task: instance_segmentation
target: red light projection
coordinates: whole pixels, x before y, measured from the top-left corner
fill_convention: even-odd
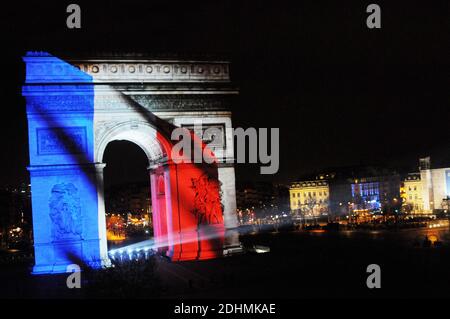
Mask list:
[[[155,244],[159,250],[175,261],[216,258],[222,255],[225,230],[223,216],[223,209],[221,202],[220,183],[218,177],[217,162],[213,153],[194,133],[190,132],[194,154],[196,149],[209,158],[201,163],[194,163],[193,158],[185,158],[183,162],[176,164],[171,157],[173,143],[167,138],[168,134],[163,134],[159,129],[157,138],[167,155],[167,164],[162,164],[151,171],[151,179]]]

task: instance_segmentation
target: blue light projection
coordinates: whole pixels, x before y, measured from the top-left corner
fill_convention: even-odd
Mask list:
[[[446,170],[445,172],[446,176],[446,196],[449,197],[450,197],[450,170]]]
[[[356,208],[358,209],[379,210],[381,207],[381,203],[379,194],[379,190],[380,186],[378,182],[373,182],[371,183],[355,183],[351,184],[351,189],[353,201],[356,202]]]
[[[98,188],[102,186],[102,181],[97,179],[97,171],[94,162],[93,120],[94,116],[94,88],[92,82],[92,77],[64,61],[44,52],[28,52],[23,59],[26,64],[26,81],[22,92],[26,99],[27,118],[28,116],[30,173],[32,192],[33,226],[35,253],[35,265],[33,269],[34,274],[66,272],[68,264],[77,264],[81,266],[100,267],[108,263],[106,240],[98,237],[101,220],[98,214],[99,196]]]

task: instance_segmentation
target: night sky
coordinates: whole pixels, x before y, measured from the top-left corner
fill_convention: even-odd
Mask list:
[[[2,45],[1,69],[3,73],[0,88],[2,112],[1,136],[2,140],[0,186],[27,181],[28,150],[25,105],[20,93],[24,78],[24,66],[20,57],[28,50],[40,50],[52,53],[97,51],[197,54],[214,54],[229,57],[233,63],[232,78],[240,89],[239,103],[233,111],[234,127],[279,127],[281,133],[280,150],[281,168],[275,176],[259,176],[259,165],[238,165],[236,174],[239,181],[263,179],[284,182],[293,180],[301,174],[325,168],[363,164],[392,166],[405,171],[416,169],[419,156],[430,154],[435,163],[450,166],[449,92],[448,87],[449,61],[448,56],[449,6],[447,1],[382,1],[308,1],[295,1],[296,5],[275,1],[189,1],[188,5],[169,1],[102,1],[36,2],[28,5],[18,1],[11,7],[0,9],[0,25]],[[382,7],[382,30],[369,30],[365,25],[367,5],[374,2]],[[66,26],[66,6],[73,2],[78,3],[82,10],[82,30],[69,30]],[[120,154],[120,144],[114,153]]]

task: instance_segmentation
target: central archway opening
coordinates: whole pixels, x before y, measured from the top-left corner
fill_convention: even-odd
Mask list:
[[[153,229],[151,191],[148,169],[149,162],[145,152],[137,145],[128,141],[121,140],[108,143],[103,156],[103,161],[106,165],[104,169],[104,192],[108,251],[123,248],[141,242],[151,242],[153,238]]]

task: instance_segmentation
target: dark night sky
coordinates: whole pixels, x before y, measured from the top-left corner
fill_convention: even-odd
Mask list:
[[[1,130],[2,141],[0,185],[15,184],[27,178],[28,149],[24,100],[20,94],[24,73],[21,57],[26,50],[40,50],[56,53],[62,51],[137,51],[161,53],[219,53],[230,57],[233,63],[232,75],[241,92],[239,103],[233,111],[234,126],[251,127],[279,127],[281,132],[280,151],[281,165],[279,174],[264,178],[287,182],[302,173],[322,168],[360,164],[383,164],[406,169],[414,169],[418,156],[430,154],[437,160],[450,164],[449,96],[448,91],[448,17],[449,7],[447,1],[418,2],[414,1],[340,1],[297,1],[295,6],[277,1],[208,1],[191,2],[182,5],[169,1],[128,1],[118,2],[93,1],[89,2],[75,1],[82,7],[82,30],[68,30],[65,25],[67,2],[45,3],[41,1],[28,5],[22,2],[0,11],[0,29],[2,33],[2,82],[0,87],[3,115]],[[382,30],[369,30],[365,25],[366,5],[377,2],[382,8]],[[237,167],[238,180],[258,179],[258,166]]]

